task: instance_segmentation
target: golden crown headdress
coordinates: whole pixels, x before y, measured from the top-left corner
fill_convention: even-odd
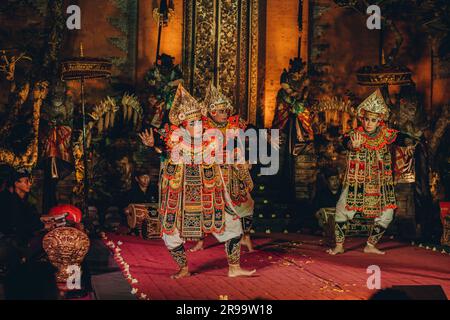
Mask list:
[[[384,99],[380,90],[381,89],[378,89],[374,92],[361,103],[357,108],[357,114],[358,116],[362,116],[363,111],[365,111],[382,115],[385,119],[388,117],[389,113],[389,109]]]
[[[231,114],[232,112],[233,114],[233,109],[234,109],[229,99],[224,95],[220,92],[218,88],[214,86],[212,82],[211,82],[208,87],[204,101],[204,103],[208,111],[209,112],[213,112],[219,110],[229,110]]]
[[[177,89],[173,103],[169,113],[169,119],[172,124],[179,126],[183,121],[200,120],[202,115],[202,105],[193,97],[189,93],[180,83]]]

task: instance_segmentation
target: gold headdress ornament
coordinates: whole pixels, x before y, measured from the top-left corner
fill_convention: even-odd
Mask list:
[[[378,89],[374,92],[361,103],[357,108],[357,115],[361,117],[363,115],[362,112],[365,111],[382,115],[382,116],[385,120],[388,117],[389,113],[389,109],[382,95],[381,91]]]
[[[169,119],[171,123],[177,126],[181,124],[183,121],[200,120],[202,115],[202,107],[200,103],[193,97],[189,93],[181,84],[179,84],[174,99],[172,106],[169,113]]]
[[[219,89],[214,86],[212,82],[208,86],[204,103],[208,111],[209,112],[213,112],[219,110],[229,110],[231,115],[232,112],[233,114],[233,109],[234,109],[231,103],[228,98],[219,91]]]

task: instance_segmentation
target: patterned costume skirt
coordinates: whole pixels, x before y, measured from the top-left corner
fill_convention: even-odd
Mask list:
[[[161,233],[172,234],[176,229],[180,232],[182,239],[199,239],[206,234],[214,232],[219,233],[223,232],[225,225],[225,202],[223,194],[223,185],[219,167],[214,165],[200,165],[174,164],[167,160],[163,165],[160,181],[160,213],[162,228]]]

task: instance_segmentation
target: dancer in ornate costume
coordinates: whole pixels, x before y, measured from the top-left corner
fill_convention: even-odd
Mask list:
[[[378,89],[364,101],[357,109],[362,125],[349,134],[343,143],[349,148],[346,173],[344,180],[343,191],[336,206],[335,227],[336,247],[327,251],[333,256],[344,252],[345,229],[347,222],[352,219],[356,212],[361,212],[366,216],[375,218],[364,252],[368,253],[385,254],[375,247],[392,220],[396,202],[393,181],[391,155],[389,147],[397,138],[398,132],[387,127],[383,121],[388,118],[389,111],[381,93]]]
[[[249,164],[222,164],[221,168],[227,188],[226,191],[229,196],[230,204],[226,209],[232,210],[231,214],[237,214],[241,219],[244,234],[242,238],[241,243],[247,247],[250,253],[254,251],[250,236],[250,231],[252,226],[254,209],[254,202],[250,194],[253,189],[253,182],[249,170]],[[227,130],[245,130],[247,126],[244,120],[237,115],[232,116],[234,109],[229,100],[211,83],[207,90],[204,104],[207,110],[207,117],[203,117],[203,123],[205,130],[212,129],[218,129],[222,134],[225,140]],[[203,249],[203,238],[190,250],[193,252]],[[229,141],[225,141],[224,146],[225,147]]]
[[[230,214],[230,210],[226,210],[227,202],[223,178],[220,165],[214,164],[181,163],[174,160],[171,153],[176,148],[182,152],[189,155],[190,159],[197,159],[208,145],[193,146],[191,141],[176,139],[176,135],[182,130],[188,131],[191,137],[196,137],[204,132],[197,132],[197,126],[202,115],[201,105],[180,85],[177,91],[169,116],[172,125],[166,124],[161,132],[166,152],[170,155],[161,163],[160,182],[160,206],[159,210],[162,224],[162,237],[173,258],[179,267],[179,271],[171,277],[175,279],[190,276],[184,244],[185,240],[194,239],[199,239],[205,234],[212,233],[220,242],[224,242],[229,266],[228,277],[251,276],[255,271],[243,270],[240,266],[240,255],[242,231],[242,227],[238,216]],[[152,132],[146,131],[140,135],[143,143],[148,146],[153,147],[155,143]]]

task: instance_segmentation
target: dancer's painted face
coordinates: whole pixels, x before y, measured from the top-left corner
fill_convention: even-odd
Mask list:
[[[197,137],[202,135],[202,130],[201,121],[197,120],[191,120],[186,122],[186,129],[192,137]]]
[[[227,122],[229,115],[228,111],[225,109],[218,109],[214,111],[212,111],[210,112],[211,118],[217,123],[222,124]]]
[[[379,125],[381,120],[378,114],[369,112],[365,112],[362,118],[362,123],[363,127],[366,132],[370,133],[374,132]]]

